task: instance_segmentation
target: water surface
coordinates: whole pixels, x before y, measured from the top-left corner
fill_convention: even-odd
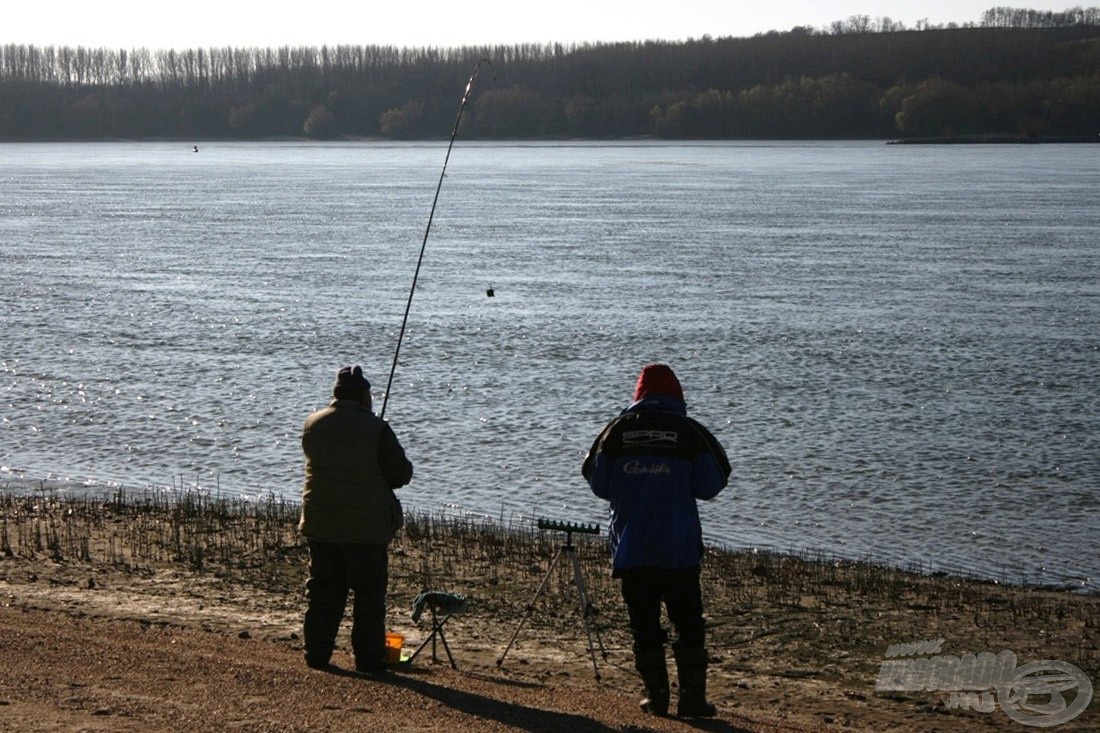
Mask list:
[[[386,413],[416,466],[416,479],[401,495],[414,508],[471,512],[509,521],[532,517],[601,522],[607,507],[589,493],[577,470],[593,436],[627,402],[639,367],[648,360],[668,360],[681,376],[691,412],[727,446],[735,471],[731,487],[703,509],[707,539],[739,547],[818,548],[848,556],[1017,581],[1090,583],[1100,574],[1100,440],[1099,207],[1100,146],[888,146],[876,143],[670,144],[479,144],[458,142],[449,161]],[[380,405],[445,149],[445,143],[215,143],[112,144],[0,144],[0,478],[76,488],[186,486],[252,496],[298,497],[302,471],[298,432],[307,413],[324,404],[340,365],[362,363]]]

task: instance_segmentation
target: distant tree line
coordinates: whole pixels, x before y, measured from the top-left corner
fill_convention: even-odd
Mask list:
[[[801,27],[744,38],[703,38],[686,41],[407,49],[388,46],[353,46],[166,50],[0,45],[0,140],[185,138],[374,137],[409,139],[449,135],[465,80],[480,58],[490,59],[463,119],[464,138],[603,138],[653,135],[668,138],[869,138],[994,134],[1095,137],[1100,129],[1100,8],[1077,8],[1059,13],[997,7],[986,11],[978,24],[937,28],[922,21],[912,31],[887,18],[852,17],[823,29]]]
[[[980,26],[995,28],[1053,28],[1100,24],[1100,8],[1085,8],[1077,7],[1061,12],[1005,7],[995,7],[983,12]]]

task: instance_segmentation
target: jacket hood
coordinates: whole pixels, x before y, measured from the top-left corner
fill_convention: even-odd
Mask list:
[[[373,415],[373,409],[368,407],[358,400],[343,398],[333,398],[329,404],[329,407],[341,409],[352,409],[365,411]]]
[[[687,414],[686,402],[682,399],[670,396],[649,396],[636,401],[624,408],[621,414],[643,411],[660,411],[671,412],[683,416]]]

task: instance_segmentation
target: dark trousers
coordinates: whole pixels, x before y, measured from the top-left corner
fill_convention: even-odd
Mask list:
[[[705,642],[705,625],[700,585],[700,570],[695,568],[673,570],[657,568],[647,568],[621,572],[622,594],[628,610],[635,654],[662,649],[667,636],[661,626],[662,603],[677,636],[672,644],[673,650],[703,649]]]
[[[307,609],[304,622],[305,655],[311,663],[326,664],[331,656],[350,590],[353,595],[353,608],[351,642],[358,667],[373,668],[383,663],[385,652],[386,592],[388,580],[388,557],[386,545],[358,543],[329,543],[310,540],[308,544],[310,554],[309,577],[306,583]]]

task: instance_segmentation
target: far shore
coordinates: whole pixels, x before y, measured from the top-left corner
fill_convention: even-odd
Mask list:
[[[888,141],[892,145],[952,145],[956,144],[969,145],[1012,144],[1071,144],[1094,143],[1100,142],[1100,133],[1096,136],[1036,136],[1022,135],[979,134],[975,135],[943,136],[900,138]]]
[[[969,134],[936,136],[849,138],[826,137],[816,138],[662,138],[651,135],[595,138],[555,137],[531,138],[470,138],[465,142],[478,144],[553,143],[625,143],[650,142],[668,145],[701,143],[796,143],[828,141],[878,143],[888,145],[980,145],[1003,144],[1020,145],[1043,144],[1079,144],[1100,143],[1100,133],[1096,136],[1041,136],[994,134]],[[186,146],[226,143],[242,144],[257,143],[418,143],[446,142],[448,138],[439,136],[401,139],[378,136],[358,136],[344,135],[332,138],[313,138],[306,136],[283,135],[257,138],[212,137],[72,138],[25,138],[0,140],[0,143],[168,143]]]

